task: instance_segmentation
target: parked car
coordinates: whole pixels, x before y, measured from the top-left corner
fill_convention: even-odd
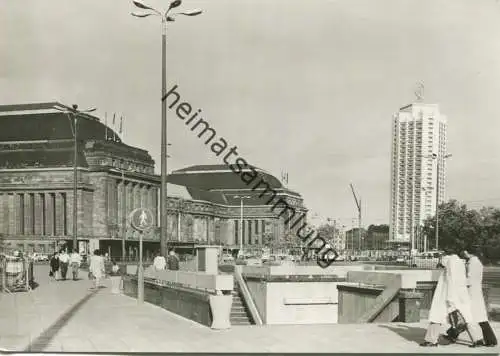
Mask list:
[[[49,259],[48,255],[44,254],[37,253],[33,253],[31,257],[34,262],[37,262],[48,261]]]
[[[420,268],[425,268],[432,269],[436,268],[441,261],[442,260],[443,252],[439,251],[430,251],[426,252],[420,253],[413,257],[407,260],[407,264],[411,267]]]
[[[223,254],[221,260],[222,264],[230,264],[234,263],[234,257],[232,255],[228,254]]]
[[[253,256],[252,256],[245,259],[247,267],[248,266],[261,266],[262,264],[262,260],[260,258]]]
[[[270,255],[268,259],[264,260],[265,259],[261,259],[263,264],[270,265],[275,265],[273,266],[281,265],[281,258],[279,258],[279,256],[274,255]]]

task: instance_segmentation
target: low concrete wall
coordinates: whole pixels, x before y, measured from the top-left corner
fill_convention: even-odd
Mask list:
[[[356,265],[331,266],[327,268],[322,268],[316,265],[312,266],[290,265],[280,265],[278,266],[242,266],[242,271],[243,275],[272,276],[278,275],[283,276],[330,276],[345,277],[349,271],[363,271],[367,269],[372,269],[372,266]]]
[[[287,276],[279,275],[254,275],[244,276],[250,293],[264,324],[330,324],[337,323],[338,309],[338,297],[337,285],[346,279],[327,275],[320,276],[298,275]]]
[[[388,270],[366,271],[349,271],[347,275],[347,281],[350,282],[370,284],[376,284],[385,285],[392,279],[395,274],[401,275],[402,280],[402,284],[401,288],[408,289],[415,289],[417,285],[417,282],[437,282],[441,272],[440,270],[405,270]]]
[[[264,324],[332,324],[338,322],[338,293],[337,284],[345,282],[347,274],[351,271],[358,271],[371,270],[373,266],[357,265],[333,265],[327,268],[322,268],[316,265],[309,266],[289,264],[276,266],[242,266],[242,273],[256,307],[262,319]]]
[[[199,290],[184,288],[176,286],[163,286],[157,285],[145,280],[144,291],[144,300],[149,303],[156,305],[181,316],[207,326],[211,326],[212,322],[212,317],[209,300],[209,293],[203,292]],[[123,285],[124,287],[124,294],[133,298],[137,298],[137,278],[133,276],[125,276]]]
[[[232,291],[234,288],[233,276],[225,274],[208,274],[200,272],[175,271],[167,270],[155,270],[152,268],[148,268],[144,274],[145,278],[155,279],[159,281],[159,284],[174,284],[189,288],[206,290],[214,292],[217,291]]]

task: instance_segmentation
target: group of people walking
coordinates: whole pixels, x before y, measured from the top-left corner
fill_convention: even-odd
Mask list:
[[[73,280],[79,280],[79,271],[82,261],[82,256],[75,250],[68,254],[67,249],[63,249],[51,255],[50,262],[50,269],[49,276],[55,280],[66,280],[69,268],[71,268],[72,276]],[[89,259],[89,269],[88,278],[93,281],[93,285],[90,289],[96,289],[101,286],[101,282],[106,276],[106,260],[108,257],[103,255],[100,250],[95,250]],[[114,261],[112,262],[111,273],[117,274],[119,269],[118,265]]]
[[[71,268],[73,280],[78,280],[79,274],[79,269],[82,261],[82,257],[76,250],[72,250],[68,255],[67,249],[63,249],[53,254],[50,259],[50,269],[49,276],[56,280],[66,280],[67,278],[68,269]]]
[[[479,249],[476,247],[468,251],[457,252],[452,249],[446,249],[440,265],[443,271],[439,278],[433,298],[429,315],[430,324],[426,332],[424,340],[420,345],[425,347],[437,346],[441,334],[451,343],[455,343],[463,332],[467,333],[472,342],[470,347],[489,346],[497,346],[496,336],[489,323],[487,310],[482,288],[483,266],[479,258]],[[445,325],[452,325],[445,332]]]
[[[153,268],[156,270],[165,270],[168,266],[168,270],[179,270],[179,258],[176,254],[174,250],[171,250],[167,259],[158,252],[156,256],[153,261]]]

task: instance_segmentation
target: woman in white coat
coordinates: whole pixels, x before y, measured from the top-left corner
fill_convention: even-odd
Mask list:
[[[467,292],[466,281],[466,274],[465,265],[461,259],[449,249],[446,256],[443,256],[441,263],[444,269],[438,281],[434,294],[429,315],[429,320],[430,324],[425,335],[424,342],[419,345],[424,346],[437,346],[440,334],[444,331],[443,327],[450,324],[449,318],[450,314],[459,312],[463,318],[465,328],[468,332],[468,327],[473,321],[469,296]],[[473,345],[477,342],[476,338],[473,338]]]
[[[467,275],[467,284],[472,306],[472,312],[475,322],[478,323],[481,329],[485,345],[492,347],[497,345],[497,339],[494,332],[489,323],[487,310],[482,288],[483,274],[483,265],[477,256],[479,252],[477,248],[472,248],[471,253],[467,251],[462,252],[468,262]]]

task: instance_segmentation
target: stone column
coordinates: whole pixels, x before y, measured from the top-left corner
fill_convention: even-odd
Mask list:
[[[22,211],[23,209],[22,203],[21,205],[22,199],[21,194],[15,194],[14,197],[14,201],[15,221],[15,234],[23,234],[24,218]]]
[[[119,224],[120,220],[118,218],[118,181],[114,179],[111,179],[109,183],[109,189],[111,192],[110,200],[108,204],[109,214],[112,218],[112,219],[115,223]]]
[[[66,227],[68,232],[72,237],[73,233],[73,205],[74,201],[73,198],[74,194],[72,189],[66,193],[66,197],[65,201],[66,205],[65,207],[66,213]],[[78,194],[77,197],[79,199]]]
[[[134,197],[134,187],[135,183],[131,182],[130,181],[127,185],[127,211],[131,211],[135,208]]]
[[[45,215],[46,221],[46,235],[53,236],[54,234],[54,207],[55,209],[54,201],[54,197],[53,193],[46,193],[45,196],[45,205],[46,217]]]
[[[193,236],[194,240],[201,240],[199,234],[199,217],[195,215],[193,215]]]
[[[55,234],[59,236],[63,236],[64,234],[64,215],[65,211],[64,202],[61,192],[57,192],[55,198]]]
[[[235,220],[231,219],[230,218],[227,222],[227,241],[228,245],[235,245],[236,243],[236,227]]]
[[[257,220],[258,225],[260,226],[259,233],[258,242],[259,240],[259,245],[263,245],[263,238],[265,231],[265,225],[264,220]]]
[[[34,234],[33,227],[33,218],[34,220],[33,211],[33,200],[32,202],[33,195],[29,193],[24,194],[23,205],[24,218],[23,220],[24,226],[23,231],[24,229],[24,234],[28,235],[32,235]]]
[[[42,197],[43,195],[39,193],[35,193],[34,198],[34,234],[37,235],[44,235],[44,231],[43,210],[44,209]]]
[[[134,192],[135,194],[134,198],[135,202],[135,207],[138,208],[143,207],[142,202],[141,191],[142,193],[142,185],[140,184],[136,184]]]
[[[123,205],[127,203],[123,200],[123,193],[126,192],[126,187],[123,182],[120,178],[117,183],[117,203],[116,208],[117,206],[117,212],[116,217],[117,215],[117,221],[119,225],[119,232],[120,230],[123,235],[122,226],[123,222],[123,218],[124,218],[122,213],[123,209]]]
[[[244,246],[249,246],[250,244],[250,220],[244,220],[244,238],[243,242]]]
[[[14,198],[14,194],[8,194],[7,197],[7,212],[8,220],[7,231],[10,235],[11,234],[15,233],[15,223]]]
[[[141,202],[141,206],[148,209],[150,208],[149,201],[148,188],[146,185],[142,185],[141,189],[140,190]]]
[[[176,235],[177,241],[181,241],[181,220],[182,222],[181,212],[182,211],[178,210],[177,215],[177,225],[176,223],[177,230]]]
[[[202,220],[203,224],[204,234],[203,232],[204,238],[204,242],[205,240],[208,245],[210,241],[209,236],[209,230],[208,232],[209,226],[209,221],[207,216],[203,216]]]
[[[207,218],[207,241],[212,244],[215,243],[215,218],[212,216],[208,217]]]
[[[151,210],[152,212],[152,207],[151,196],[150,191],[151,187],[147,185],[145,185],[144,184],[142,193],[143,195],[143,206],[146,208]]]

